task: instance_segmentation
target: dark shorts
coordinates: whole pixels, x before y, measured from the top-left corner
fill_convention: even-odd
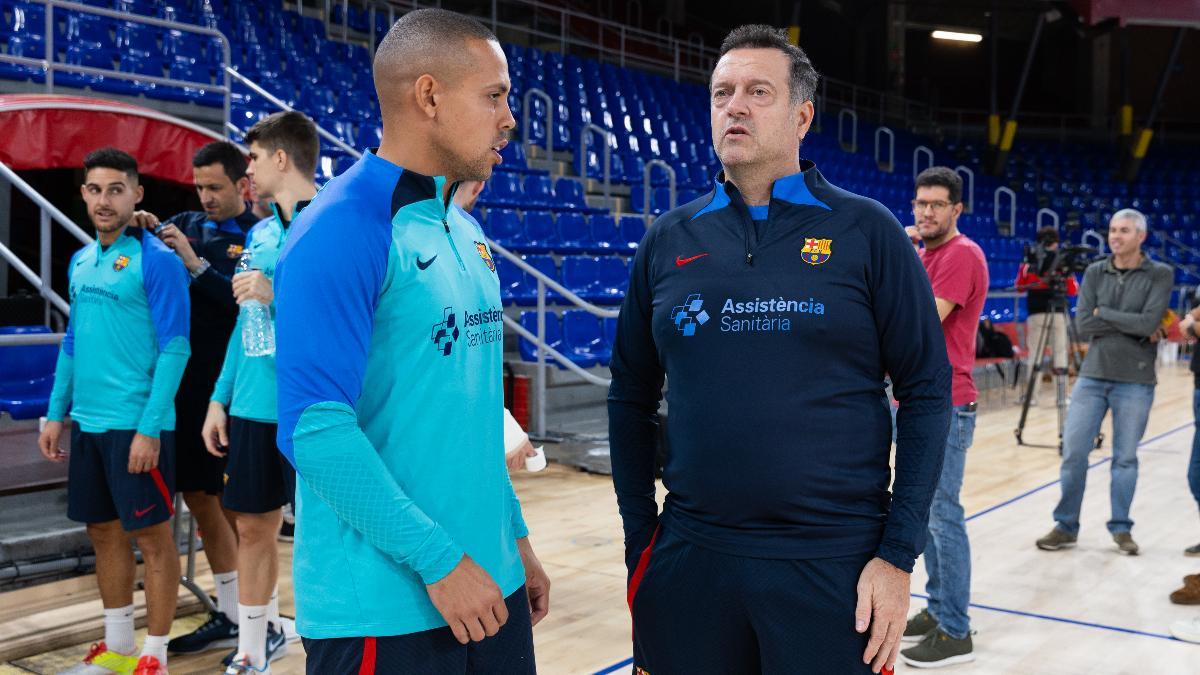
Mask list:
[[[521,588],[506,598],[509,618],[496,635],[465,645],[460,644],[448,627],[399,636],[320,639],[304,638],[303,643],[307,654],[306,671],[309,675],[419,673],[423,675],[464,675],[469,674],[532,675],[536,673],[529,605],[525,588]]]
[[[629,591],[634,630],[634,674],[641,670],[656,675],[703,673],[741,674],[824,673],[870,673],[870,667],[861,661],[869,636],[855,632],[856,586],[870,554],[818,560],[779,560],[742,557],[719,553],[691,543],[665,529],[660,529],[652,546],[641,558],[647,562],[640,576],[635,569]]]
[[[128,470],[130,447],[135,430],[116,430],[99,433],[82,432],[77,425],[73,425],[68,470],[68,517],[73,521],[85,523],[102,523],[119,519],[127,532],[152,526],[167,520],[173,515],[174,497],[174,432],[161,431],[158,467],[147,473],[131,474]]]
[[[176,485],[179,492],[202,492],[212,495],[219,495],[222,491],[226,459],[211,455],[204,445],[201,432],[213,386],[211,381],[205,391],[198,385],[184,382],[176,396]]]
[[[224,507],[230,510],[243,513],[269,513],[292,501],[295,489],[295,470],[276,447],[276,424],[260,422],[229,416],[229,447],[224,477],[225,486],[222,501]]]

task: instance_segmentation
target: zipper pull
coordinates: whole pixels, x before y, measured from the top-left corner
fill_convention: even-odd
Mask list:
[[[450,231],[447,220],[446,218],[443,218],[442,221],[445,231],[446,235],[450,234]]]
[[[748,252],[746,255],[745,261],[747,265],[753,265],[753,254]]]

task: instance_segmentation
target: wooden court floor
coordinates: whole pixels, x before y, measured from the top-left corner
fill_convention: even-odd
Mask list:
[[[1200,647],[1171,639],[1167,627],[1175,620],[1200,615],[1200,609],[1172,606],[1166,598],[1185,574],[1200,572],[1200,559],[1184,558],[1181,550],[1200,541],[1200,514],[1186,486],[1186,468],[1192,440],[1192,378],[1184,363],[1160,370],[1160,384],[1140,455],[1140,477],[1132,514],[1142,554],[1132,558],[1117,554],[1103,526],[1108,517],[1108,446],[1093,453],[1078,549],[1050,554],[1036,550],[1032,542],[1052,526],[1050,513],[1058,497],[1058,456],[1056,450],[1017,446],[1012,433],[1019,408],[994,393],[982,401],[977,430],[969,455],[963,492],[972,547],[973,573],[972,619],[978,660],[943,672],[1038,674],[1200,674]],[[534,630],[539,673],[628,672],[630,627],[625,602],[620,528],[609,479],[555,466],[542,473],[514,477],[535,547],[553,581],[551,615]],[[84,577],[0,595],[0,651],[17,639],[42,639],[56,648],[0,666],[0,673],[48,673],[71,663],[84,653],[87,644],[64,646],[62,636],[98,629],[99,603],[90,577]],[[1028,442],[1054,441],[1053,393],[1046,387],[1031,414],[1025,437]],[[220,651],[170,660],[171,673],[217,673]],[[282,675],[305,672],[302,649],[295,643],[288,656],[272,665],[272,672]],[[285,546],[280,596],[286,611],[291,609],[290,548]],[[919,561],[912,585],[914,610],[923,604],[924,571]],[[173,633],[187,632],[203,619],[197,615],[177,620]],[[211,585],[211,578],[201,569],[200,582]],[[898,665],[897,672],[915,672]]]

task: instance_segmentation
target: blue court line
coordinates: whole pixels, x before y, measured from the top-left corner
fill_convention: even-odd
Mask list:
[[[1059,484],[1062,479],[1055,479],[1025,492],[1019,495],[987,508],[966,518],[967,522],[1024,499],[1045,489]],[[1190,422],[1138,443],[1139,448],[1183,430],[1194,426],[1194,422]],[[1094,468],[1110,462],[1113,457],[1109,456],[1087,465],[1089,471]]]
[[[1178,642],[1184,642],[1168,634],[1157,633],[1128,628],[1049,615],[975,603],[968,603],[971,608],[979,609],[1019,616],[1090,628],[1101,629],[1116,632],[1155,638]],[[927,595],[912,592],[911,597],[929,600]]]
[[[992,606],[970,603],[970,607],[986,610],[1080,626],[1181,642],[1170,635],[1150,632],[1078,620]],[[1061,479],[1056,479],[967,517],[965,521],[970,521],[1021,500],[1060,483]],[[1184,429],[1194,427],[1195,422],[1190,422],[1138,443],[1139,448],[1176,433]],[[631,657],[596,672],[592,675],[607,675],[633,664]],[[1089,464],[1088,470],[1109,462],[1113,459],[1110,456]],[[928,599],[925,595],[913,593],[912,597]]]

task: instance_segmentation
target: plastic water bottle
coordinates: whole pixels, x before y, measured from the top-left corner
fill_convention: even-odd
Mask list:
[[[250,299],[240,304],[243,349],[247,357],[269,356],[275,354],[275,335],[269,308],[258,300]],[[236,268],[237,273],[252,271],[250,253],[242,253]]]

